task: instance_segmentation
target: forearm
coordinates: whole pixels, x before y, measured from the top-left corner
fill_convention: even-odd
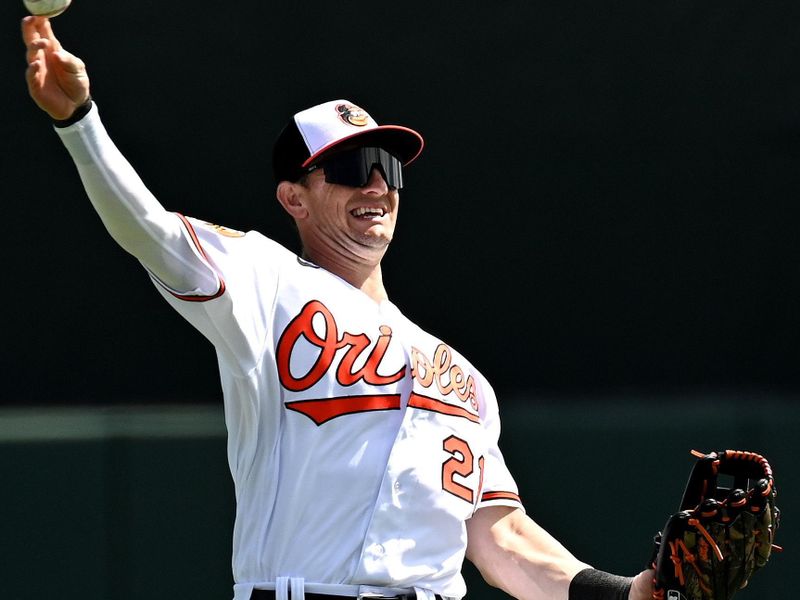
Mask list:
[[[556,540],[537,524],[518,510],[497,519],[486,508],[478,511],[468,525],[469,538],[468,557],[478,568],[489,584],[500,588],[518,600],[569,600],[570,584],[575,575],[589,566],[576,558]]]
[[[180,220],[176,215],[165,210],[110,139],[94,106],[84,118],[70,126],[56,129],[76,165],[86,191],[94,207],[111,236],[125,250],[135,256],[166,285],[181,292],[213,293],[218,283],[217,277],[188,240]]]
[[[518,600],[651,600],[653,591],[653,571],[643,571],[633,578],[618,576],[594,569],[576,558],[546,531],[520,511],[505,507],[481,508],[467,523],[468,541],[467,558],[474,563],[488,583],[503,590]]]

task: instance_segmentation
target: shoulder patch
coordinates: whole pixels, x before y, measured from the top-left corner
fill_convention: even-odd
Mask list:
[[[228,228],[220,225],[205,221],[202,223],[209,228],[212,229],[221,235],[226,237],[235,238],[243,237],[246,235],[245,232]]]

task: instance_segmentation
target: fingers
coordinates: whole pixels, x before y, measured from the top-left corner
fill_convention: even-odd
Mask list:
[[[45,60],[45,57],[50,47],[49,41],[45,39],[40,38],[33,41],[27,46],[26,57],[28,64],[38,60]]]
[[[32,93],[36,89],[41,88],[47,70],[45,53],[50,42],[42,37],[38,30],[35,17],[25,17],[22,22],[22,31],[23,39],[26,45],[26,59],[28,66],[26,73],[26,80]]]
[[[27,45],[33,41],[43,37],[41,30],[41,20],[47,20],[42,17],[27,16],[22,20],[21,24],[23,40]]]
[[[43,61],[37,61],[30,64],[25,74],[26,81],[30,95],[39,106],[42,107],[40,100],[42,96],[46,77],[46,68]]]
[[[57,38],[56,38],[51,25],[50,19],[46,18],[41,18],[39,22],[40,26],[39,30],[41,35],[47,39],[52,43],[53,51],[57,52],[62,50],[62,47],[60,43]]]
[[[34,39],[40,37],[37,28],[36,29],[35,17],[31,16],[28,16],[22,19],[21,25],[23,41],[27,44]]]
[[[30,16],[23,19],[22,24],[22,30],[23,40],[26,46],[26,60],[29,65],[37,61],[45,61],[46,53],[53,51],[53,41],[43,34],[41,28],[41,21],[46,20],[40,17],[34,17]]]
[[[40,82],[38,81],[38,77],[42,67],[42,63],[38,61],[35,61],[30,63],[26,72],[26,80],[28,84],[29,88],[33,89],[40,86]]]
[[[27,63],[31,65],[36,62],[42,62],[46,68],[46,60],[55,59],[66,73],[80,75],[85,74],[85,65],[81,59],[64,50],[53,32],[50,20],[44,17],[27,16],[22,21],[22,29],[23,39],[26,45],[26,55]]]
[[[42,17],[27,16],[23,19],[21,24],[23,40],[30,53],[43,48],[57,52],[62,50],[62,46],[56,37],[52,29],[49,19]]]
[[[43,57],[41,45],[40,46],[41,36],[37,30],[34,17],[25,17],[22,22],[22,34],[23,40],[26,46],[26,61],[29,64],[38,59]]]

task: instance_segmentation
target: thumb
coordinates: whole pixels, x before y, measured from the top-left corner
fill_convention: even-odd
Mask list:
[[[54,56],[63,70],[67,73],[79,76],[85,76],[86,73],[85,64],[81,59],[65,50],[61,49],[53,53]]]
[[[90,94],[89,90],[90,86],[89,81],[84,62],[79,58],[68,52],[62,49],[54,52],[53,56],[58,65],[58,78],[60,87],[69,99],[77,105],[83,104],[88,99]]]
[[[645,570],[638,574],[633,581],[629,596],[629,600],[650,600],[653,596],[653,579],[655,574],[654,570]]]

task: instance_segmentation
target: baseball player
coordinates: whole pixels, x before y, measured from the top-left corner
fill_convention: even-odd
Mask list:
[[[464,557],[474,562],[488,582],[523,600],[646,600],[652,591],[650,571],[629,579],[595,570],[576,558],[527,516],[497,443],[499,428],[497,401],[489,383],[461,353],[413,324],[387,297],[380,266],[395,229],[403,171],[423,150],[422,136],[407,127],[377,124],[367,112],[346,100],[326,102],[295,114],[275,143],[273,166],[279,202],[295,221],[304,249],[300,257],[259,233],[235,231],[163,209],[108,137],[90,93],[84,63],[62,49],[46,18],[27,17],[22,25],[28,63],[27,80],[33,100],[54,119],[57,132],[74,161],[89,197],[113,239],[140,261],[162,297],[213,343],[217,351],[228,434],[228,456],[237,501],[232,560],[235,600],[376,598],[456,600],[467,593],[461,571]]]

